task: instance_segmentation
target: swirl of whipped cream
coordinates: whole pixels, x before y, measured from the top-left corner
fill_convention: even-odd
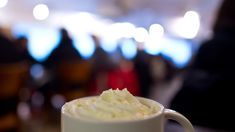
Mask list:
[[[66,102],[67,108],[67,112],[71,115],[77,117],[77,116],[82,117],[93,119],[106,120],[123,120],[138,119],[142,119],[151,115],[157,111],[157,108],[153,106],[148,106],[143,104],[135,97],[131,94],[129,93],[127,89],[119,90],[120,89],[114,90],[110,89],[105,91],[100,95],[100,96],[92,98],[85,98],[80,100],[80,99],[67,103]]]

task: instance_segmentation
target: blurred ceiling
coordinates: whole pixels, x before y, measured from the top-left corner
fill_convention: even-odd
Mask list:
[[[148,27],[151,23],[159,23],[163,25],[175,17],[183,16],[186,11],[191,10],[195,10],[200,14],[202,26],[205,27],[210,27],[211,24],[214,18],[214,14],[221,0],[8,0],[8,5],[5,7],[0,9],[0,23],[5,20],[6,22],[13,23],[25,21],[35,21],[32,14],[33,7],[37,4],[42,3],[47,4],[50,10],[50,14],[57,13],[66,13],[78,11],[84,11],[92,13],[100,16],[105,18],[109,18],[114,21],[119,22],[124,22],[122,21],[130,22],[138,26]]]

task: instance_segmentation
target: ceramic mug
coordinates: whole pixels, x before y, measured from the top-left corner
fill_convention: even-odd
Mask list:
[[[142,103],[148,106],[153,105],[159,107],[159,111],[158,111],[152,115],[146,118],[133,120],[116,120],[110,121],[102,120],[86,119],[83,117],[75,117],[69,114],[68,113],[65,108],[67,104],[63,105],[62,109],[61,110],[61,128],[62,132],[164,132],[164,125],[166,120],[169,119],[174,120],[181,124],[184,129],[185,132],[194,132],[193,126],[192,125],[189,121],[189,120],[179,113],[173,110],[167,109],[164,108],[164,106],[157,102],[153,100],[147,99],[148,98],[137,97],[138,100]],[[87,97],[83,98],[78,99],[82,99],[93,98],[95,97]]]

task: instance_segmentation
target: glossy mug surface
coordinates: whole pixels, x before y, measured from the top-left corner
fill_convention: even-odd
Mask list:
[[[169,109],[165,109],[161,104],[153,100],[152,100],[145,98],[139,97],[135,97],[143,104],[149,106],[156,105],[154,106],[159,107],[159,110],[154,113],[146,118],[141,119],[129,120],[108,120],[110,121],[104,120],[98,120],[90,119],[82,117],[73,116],[67,112],[65,108],[66,104],[62,107],[61,112],[61,128],[62,132],[164,132],[164,124],[167,119],[171,119],[176,121],[180,124],[181,124],[184,129],[185,132],[194,132],[193,126],[191,124],[184,116],[177,112]],[[91,98],[91,99],[96,97],[84,97],[86,98],[82,98],[74,100],[72,101],[87,99]]]

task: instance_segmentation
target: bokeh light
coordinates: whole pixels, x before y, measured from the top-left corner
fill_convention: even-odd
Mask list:
[[[176,19],[173,23],[173,27],[172,25],[173,31],[174,33],[179,36],[187,39],[192,39],[196,37],[200,27],[200,18],[199,14],[195,11],[187,11],[184,16],[184,17]]]
[[[129,39],[124,39],[121,44],[121,49],[123,56],[127,59],[131,59],[135,57],[137,53],[137,47],[133,40]]]
[[[84,35],[80,34],[79,36],[74,36],[74,41],[75,39],[74,44],[75,48],[76,48],[84,59],[89,59],[93,54],[95,50],[95,45],[93,41],[89,35],[83,34]]]
[[[0,0],[0,8],[2,8],[6,6],[8,2],[8,0]]]
[[[152,39],[156,38],[157,39],[163,37],[164,33],[164,29],[163,26],[162,26],[159,24],[152,24],[149,29],[149,34]]]
[[[141,27],[139,27],[135,29],[134,38],[136,41],[141,43],[147,41],[148,37],[149,37],[148,32],[145,28]]]
[[[35,6],[33,10],[33,15],[36,20],[45,20],[49,15],[49,9],[47,5],[43,4],[39,4]]]

